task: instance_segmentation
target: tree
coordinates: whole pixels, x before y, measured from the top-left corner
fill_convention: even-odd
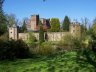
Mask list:
[[[8,24],[9,27],[14,26],[12,25],[17,24],[17,20],[15,16],[15,14],[7,14],[6,17]]]
[[[4,13],[3,12],[3,9],[2,9],[4,1],[5,0],[0,0],[0,12]]]
[[[7,23],[3,10],[3,6],[4,0],[0,0],[0,36],[6,32],[7,30],[7,26],[6,21]]]
[[[22,28],[22,32],[27,32],[26,21],[25,19],[23,22]]]
[[[30,33],[29,31],[28,36],[28,40],[27,38],[26,42],[29,46],[30,48],[34,48],[36,46],[35,41],[36,43],[36,38],[31,31]]]
[[[60,22],[58,18],[52,18],[50,22],[51,28],[50,27],[49,31],[56,32],[60,31]]]
[[[96,23],[94,23],[92,27],[92,36],[96,41]]]
[[[94,39],[92,40],[96,40],[96,17],[93,21],[93,25],[89,28],[89,35]]]
[[[70,21],[68,17],[69,16],[65,16],[63,23],[62,27],[63,25],[63,30],[65,31],[69,31]]]
[[[44,42],[44,32],[43,27],[41,21],[39,21],[39,29],[40,27],[39,32],[39,40],[40,44]]]
[[[81,22],[82,20],[81,31],[82,34],[86,34],[87,32],[87,28],[88,22],[88,18],[84,18],[84,20],[82,17]]]

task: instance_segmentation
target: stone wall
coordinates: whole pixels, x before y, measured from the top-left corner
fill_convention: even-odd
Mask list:
[[[64,35],[71,33],[69,32],[48,32],[48,41],[60,41]]]
[[[46,33],[47,35],[48,41],[60,41],[64,35],[71,33],[69,32],[50,32]],[[18,35],[18,39],[21,39],[25,41],[26,40],[29,38],[29,34],[27,33],[19,33]],[[39,40],[39,33],[31,33],[37,38],[35,39]],[[46,35],[45,34],[45,36],[46,36]]]
[[[25,41],[28,40],[29,36],[29,33],[19,33],[18,35],[18,39],[21,39]],[[31,34],[35,36],[38,41],[39,39],[39,33],[33,33]]]

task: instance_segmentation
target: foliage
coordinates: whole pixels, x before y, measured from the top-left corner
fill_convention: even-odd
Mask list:
[[[96,40],[96,17],[93,21],[92,27],[91,25],[87,31],[87,35],[88,35],[94,40]]]
[[[31,50],[33,54],[37,57],[42,56],[46,56],[51,55],[54,51],[52,44],[49,42],[44,42],[41,44],[36,43],[35,49],[34,47],[32,50]]]
[[[88,31],[86,26],[87,24],[87,20],[85,18],[85,22],[82,23],[81,28],[81,38],[84,39],[85,39],[88,34]]]
[[[8,26],[11,27],[15,24],[17,24],[17,20],[15,16],[15,14],[6,14],[6,18],[8,23]]]
[[[40,55],[49,55],[53,53],[54,51],[54,50],[51,43],[49,42],[46,42],[42,43],[39,47],[39,51],[38,51]]]
[[[92,47],[91,48],[94,53],[96,52],[96,40],[92,40],[92,42],[90,42]]]
[[[39,42],[40,44],[44,42],[44,32],[43,27],[41,21],[39,21],[39,29],[40,27],[39,32]]]
[[[26,25],[26,19],[25,21],[24,19],[23,24],[21,28],[22,32],[27,32],[27,26],[26,28],[27,23]]]
[[[96,23],[94,23],[92,27],[92,38],[95,39],[96,39]]]
[[[35,45],[36,39],[32,33],[33,32],[29,32],[28,36],[29,36],[27,41],[26,42],[29,46],[30,48],[34,48],[36,44]]]
[[[9,40],[9,36],[8,35],[10,34],[6,33],[0,36],[0,40],[7,41]]]
[[[77,54],[77,62],[82,66],[83,63],[86,62],[87,62],[94,67],[94,68],[96,68],[96,53],[94,52],[89,48],[85,49],[87,48],[84,49],[83,47],[83,49],[78,51]],[[96,70],[96,69],[93,69],[95,70]]]
[[[4,0],[0,0],[0,36],[6,32],[7,30],[7,24],[5,23],[7,23],[3,10],[2,6],[3,8],[3,4]]]
[[[66,34],[59,43],[59,47],[60,47],[66,50],[76,50],[82,47],[82,43],[80,39],[72,36],[71,34]]]
[[[62,40],[58,43],[59,48],[66,50],[71,50],[72,48],[73,42],[72,41],[72,37],[73,39],[72,35],[68,34],[66,34],[63,38],[62,36]]]
[[[60,28],[60,23],[58,18],[52,18],[50,22],[51,28],[50,27],[49,31],[54,32],[59,32]]]
[[[76,52],[64,52],[56,54],[54,57],[44,57],[32,59],[21,59],[13,61],[0,61],[0,72],[95,72],[96,68],[88,62],[86,60],[85,62],[80,59],[78,59],[79,62],[77,62],[77,54]]]
[[[69,31],[70,21],[69,17],[67,16],[65,16],[63,23],[62,27],[63,25],[63,30],[65,31]]]
[[[89,24],[89,28],[87,30],[87,35],[91,36],[92,34],[92,28]]]
[[[81,33],[84,34],[86,33],[86,29],[84,25],[82,23],[81,28]]]
[[[6,41],[0,40],[0,60],[8,59],[21,58],[26,58],[30,55],[29,54],[28,46],[21,40],[13,41],[15,40]]]
[[[65,44],[66,44],[70,45],[72,42],[73,36],[70,34],[66,34],[62,39],[61,41]]]
[[[82,17],[81,21],[82,21],[81,25],[82,23],[82,29],[80,29],[84,31],[81,31],[86,33],[87,31],[88,19],[89,18],[85,18],[83,19]]]

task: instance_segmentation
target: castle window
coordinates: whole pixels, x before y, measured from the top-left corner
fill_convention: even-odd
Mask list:
[[[10,33],[12,33],[11,31]]]

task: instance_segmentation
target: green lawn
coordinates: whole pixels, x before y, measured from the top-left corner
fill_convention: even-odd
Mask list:
[[[57,55],[54,57],[45,58],[47,57],[43,58],[45,57],[41,58],[31,59],[21,59],[14,61],[0,61],[0,72],[94,72],[94,70],[95,68],[90,64],[86,62],[77,63],[77,56],[76,52],[65,52],[67,53]]]

